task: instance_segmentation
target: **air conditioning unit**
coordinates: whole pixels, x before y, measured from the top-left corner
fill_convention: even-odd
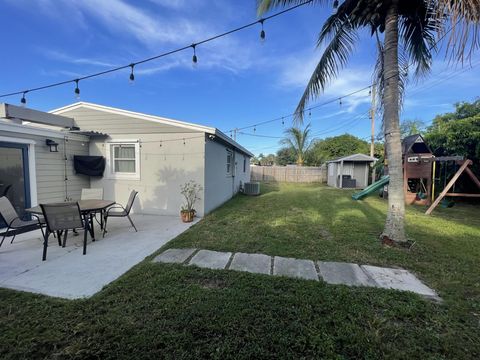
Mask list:
[[[260,183],[256,182],[248,182],[244,184],[244,193],[247,195],[253,196],[256,195],[260,195]]]

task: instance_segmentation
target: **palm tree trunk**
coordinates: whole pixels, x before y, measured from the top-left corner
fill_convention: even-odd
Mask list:
[[[405,227],[404,223],[405,217],[405,206],[403,180],[402,155],[399,120],[399,77],[398,54],[398,6],[399,0],[392,0],[386,17],[384,59],[384,72],[383,76],[385,89],[383,94],[384,112],[384,125],[388,172],[390,176],[390,180],[388,190],[388,209],[386,222],[381,238],[382,242],[389,244],[406,242]]]

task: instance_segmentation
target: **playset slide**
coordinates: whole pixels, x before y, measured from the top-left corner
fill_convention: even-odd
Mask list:
[[[352,199],[356,200],[360,200],[366,196],[378,191],[384,186],[389,183],[389,176],[387,175],[385,176],[384,176],[380,179],[377,182],[373,183],[361,191],[353,194]]]

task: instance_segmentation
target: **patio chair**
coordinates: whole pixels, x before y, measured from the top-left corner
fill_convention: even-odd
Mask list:
[[[12,243],[17,235],[39,229],[42,231],[42,235],[44,234],[42,228],[44,224],[42,222],[38,216],[31,214],[36,219],[32,220],[25,220],[20,217],[13,206],[10,201],[7,197],[3,196],[4,197],[0,197],[0,216],[7,225],[6,230],[0,233],[0,235],[3,235],[0,243],[0,247],[2,245],[6,237],[12,237],[10,244]]]
[[[68,231],[80,228],[84,229],[84,223],[82,219],[82,216],[78,202],[73,203],[68,203],[40,204],[46,224],[46,230],[44,234],[44,245],[42,259],[44,262],[46,259],[49,235],[57,233],[57,237],[59,246],[65,247]],[[84,231],[84,254],[85,254],[88,231]],[[63,243],[62,245],[61,238],[63,234]]]
[[[104,194],[103,188],[83,188],[81,191],[81,200],[103,200],[103,192]]]
[[[107,219],[110,217],[127,217],[135,231],[137,232],[137,229],[129,215],[138,192],[134,190],[132,190],[129,197],[127,204],[125,207],[119,204],[114,205],[107,210],[104,216],[104,220],[103,237],[107,231],[106,226],[107,228]]]

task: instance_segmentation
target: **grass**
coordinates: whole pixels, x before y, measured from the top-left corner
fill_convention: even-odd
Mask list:
[[[480,225],[478,206],[458,205],[449,209],[436,209],[433,216],[424,216],[422,207],[409,207],[407,218],[409,236],[416,242],[411,251],[383,248],[377,241],[385,217],[386,203],[374,196],[358,203],[350,200],[351,192],[314,185],[281,184],[264,186],[262,195],[254,198],[238,196],[164,247],[191,247],[227,251],[260,252],[275,255],[324,260],[350,261],[365,264],[403,267],[412,271],[437,290],[445,301],[439,305],[413,294],[372,288],[351,288],[314,282],[227,271],[213,271],[176,265],[154,264],[146,260],[91,299],[71,301],[0,289],[0,358],[131,358],[133,353],[136,358],[362,358],[478,358],[480,354]]]

